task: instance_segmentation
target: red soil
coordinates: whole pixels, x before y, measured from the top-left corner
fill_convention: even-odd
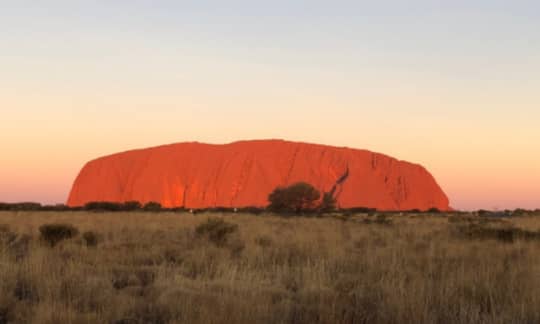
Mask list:
[[[266,206],[268,194],[275,188],[301,181],[309,182],[323,192],[330,191],[335,185],[335,196],[340,207],[368,207],[383,210],[401,210],[437,208],[441,210],[449,210],[449,200],[430,173],[420,165],[409,163],[370,151],[276,140],[241,141],[224,145],[213,145],[197,143],[182,143],[120,153],[94,160],[86,164],[76,179],[67,202],[69,206],[80,206],[91,201],[106,201],[121,202],[135,200],[144,203],[151,201],[159,202],[166,207],[183,207],[190,208]]]

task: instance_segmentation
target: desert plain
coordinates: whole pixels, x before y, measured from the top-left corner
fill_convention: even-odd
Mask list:
[[[0,211],[0,323],[311,323],[540,323],[540,215],[530,214],[508,217],[489,217],[463,213],[335,213],[310,217],[239,213],[133,212],[79,212]],[[74,232],[57,240],[39,230],[45,224],[71,225]]]

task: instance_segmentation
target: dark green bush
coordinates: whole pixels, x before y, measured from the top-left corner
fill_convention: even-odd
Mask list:
[[[68,206],[64,204],[57,204],[55,205],[47,205],[41,206],[40,210],[43,211],[68,211],[72,209]]]
[[[534,211],[524,209],[520,208],[519,208],[512,211],[507,211],[506,213],[513,216],[526,216],[530,215],[534,213]]]
[[[287,187],[278,187],[269,195],[268,199],[270,203],[268,207],[270,211],[281,213],[298,213],[312,211],[317,207],[316,205],[320,198],[320,192],[310,184],[303,182],[299,182]]]
[[[183,213],[188,211],[183,207],[171,207],[173,208],[168,208],[167,211],[174,212]],[[161,209],[164,210],[164,208]]]
[[[419,209],[413,209],[405,211],[408,213],[413,213],[413,214],[417,213],[421,213],[422,211]]]
[[[142,207],[141,203],[137,201],[128,201],[123,203],[122,210],[125,211],[131,211],[140,210]]]
[[[36,211],[41,209],[42,207],[40,203],[28,202],[21,202],[19,203],[10,203],[12,204],[3,203],[0,205],[0,209],[2,210],[21,211]]]
[[[214,207],[206,209],[205,212],[220,213],[232,213],[236,210],[234,208],[230,207],[223,207],[217,206],[219,207]]]
[[[89,202],[85,204],[84,209],[90,211],[119,211],[123,209],[123,204],[114,202],[100,201],[97,201],[93,202]]]
[[[344,215],[351,216],[353,215],[362,213],[363,214],[373,214],[378,210],[374,208],[362,207],[354,207],[352,208],[340,209],[340,213],[341,211]]]
[[[387,225],[393,225],[393,221],[391,217],[386,214],[382,213],[381,214],[377,214],[373,217],[368,217],[363,219],[363,223],[368,224]]]
[[[231,234],[235,233],[238,229],[238,225],[227,222],[220,218],[210,218],[205,222],[200,224],[196,227],[195,232],[197,237],[205,237],[211,242],[218,246],[224,246],[227,242]]]
[[[161,211],[162,209],[162,207],[160,203],[156,202],[149,202],[145,204],[143,208],[146,211]]]
[[[490,212],[486,210],[482,209],[478,210],[476,213],[480,216],[485,216],[489,214]]]
[[[64,240],[70,239],[80,234],[77,228],[70,224],[63,224],[57,223],[55,224],[47,224],[40,226],[39,230],[40,232],[40,239],[44,242],[48,244],[49,246],[53,247],[59,243]]]
[[[264,208],[256,207],[239,207],[241,208],[236,208],[236,212],[239,213],[247,213],[251,214],[258,215],[262,214],[265,210]]]
[[[84,205],[84,210],[101,212],[105,211],[109,212],[124,211],[133,211],[140,210],[142,207],[141,203],[137,201],[128,201],[121,203],[117,202],[101,201],[95,201],[93,202],[89,202]]]

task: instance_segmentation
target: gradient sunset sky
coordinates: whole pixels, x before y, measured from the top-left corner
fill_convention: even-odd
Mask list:
[[[186,141],[221,143],[247,139],[274,138],[367,149],[425,165],[448,195],[454,209],[540,208],[540,1],[473,1],[291,1],[9,1],[0,5],[0,201],[65,202],[71,184],[84,163],[96,157],[130,149]]]

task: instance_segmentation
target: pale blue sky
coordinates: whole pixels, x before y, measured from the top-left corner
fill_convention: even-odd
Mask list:
[[[218,143],[251,138],[280,138],[370,149],[422,164],[432,171],[456,208],[540,206],[540,131],[537,126],[540,114],[540,1],[134,1],[71,1],[17,1],[0,3],[0,107],[5,124],[0,133],[0,149],[12,153],[0,160],[0,200],[22,200],[63,201],[79,168],[87,159],[121,150],[173,142],[197,140]],[[46,167],[35,167],[34,160],[42,160]]]

